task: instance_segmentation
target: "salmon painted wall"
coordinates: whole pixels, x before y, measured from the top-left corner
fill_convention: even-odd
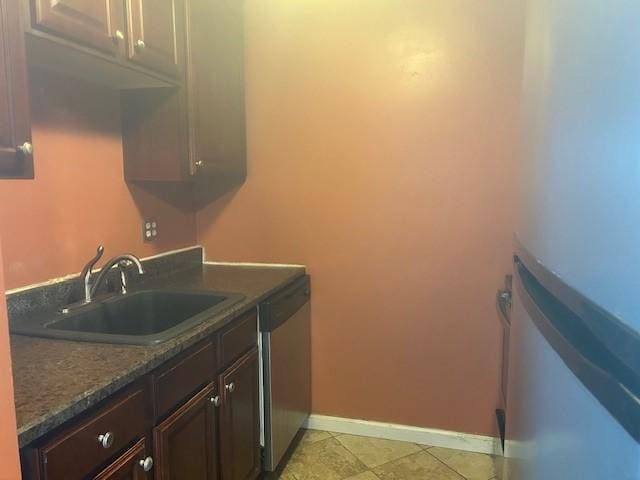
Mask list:
[[[522,6],[520,1],[426,0],[247,0],[247,90],[249,177],[244,186],[197,214],[198,234],[209,259],[233,261],[290,262],[307,264],[313,280],[313,408],[316,413],[495,435],[493,413],[498,395],[500,326],[494,310],[494,294],[509,269],[514,213],[512,206],[522,52]]]
[[[196,238],[195,215],[172,206],[164,200],[135,186],[129,186],[124,182],[119,99],[118,92],[59,76],[32,71],[30,83],[36,180],[0,180],[0,221],[4,226],[3,237],[6,287],[13,288],[80,271],[84,263],[93,255],[98,244],[104,243],[106,257],[127,251],[143,256],[195,244]],[[151,217],[158,221],[160,230],[157,243],[144,243],[142,239],[142,219]]]
[[[0,480],[18,480],[20,476],[15,410],[14,408],[13,385],[9,339],[4,290],[4,280],[1,261],[0,264]],[[0,247],[0,260],[2,257],[2,252]]]

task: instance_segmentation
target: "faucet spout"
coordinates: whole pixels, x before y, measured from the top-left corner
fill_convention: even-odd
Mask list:
[[[139,258],[131,254],[123,254],[112,258],[104,265],[90,289],[90,299],[93,298],[108,274],[111,269],[115,266],[121,266],[125,263],[130,262],[136,266],[139,274],[141,275],[145,274],[143,266]],[[122,291],[126,291],[126,282],[121,287]],[[124,276],[122,272],[121,277],[121,282]]]
[[[113,267],[116,266],[120,269],[121,293],[127,293],[126,267],[132,264],[136,265],[139,275],[144,274],[144,268],[139,258],[131,254],[125,254],[119,255],[109,260],[103,267],[97,277],[92,283],[93,269],[104,253],[104,247],[100,244],[97,249],[96,254],[84,267],[80,275],[83,281],[84,291],[84,299],[80,301],[65,306],[60,309],[60,313],[68,313],[91,303],[96,293]]]

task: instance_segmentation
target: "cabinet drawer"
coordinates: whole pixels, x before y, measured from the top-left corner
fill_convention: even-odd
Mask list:
[[[144,436],[145,424],[144,426],[145,410],[144,393],[142,389],[136,389],[120,396],[111,401],[90,417],[79,424],[75,425],[40,448],[40,459],[46,480],[68,480],[79,479],[93,471],[135,440]]]
[[[136,444],[114,461],[92,480],[145,480],[149,478],[148,474],[141,463],[147,459],[146,450],[145,439],[141,439]]]
[[[180,357],[153,374],[153,380],[155,396],[156,417],[162,417],[194,392],[211,381],[216,376],[216,362],[215,351],[212,341],[208,342],[197,347],[189,353]]]
[[[220,362],[222,369],[228,366],[254,346],[257,344],[257,311],[254,309],[236,320],[219,335],[219,340]]]

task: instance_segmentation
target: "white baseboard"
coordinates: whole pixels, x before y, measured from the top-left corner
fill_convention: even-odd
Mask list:
[[[312,414],[306,422],[306,429],[319,430],[409,442],[420,444],[494,455],[500,455],[499,440],[493,437],[464,433],[443,430],[417,427],[371,421],[343,418]]]

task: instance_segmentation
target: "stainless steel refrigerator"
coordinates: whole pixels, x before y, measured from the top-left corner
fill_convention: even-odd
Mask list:
[[[521,158],[519,218],[516,233],[506,416],[505,478],[515,480],[640,480],[640,0],[530,0],[527,7],[523,100],[523,145]]]

